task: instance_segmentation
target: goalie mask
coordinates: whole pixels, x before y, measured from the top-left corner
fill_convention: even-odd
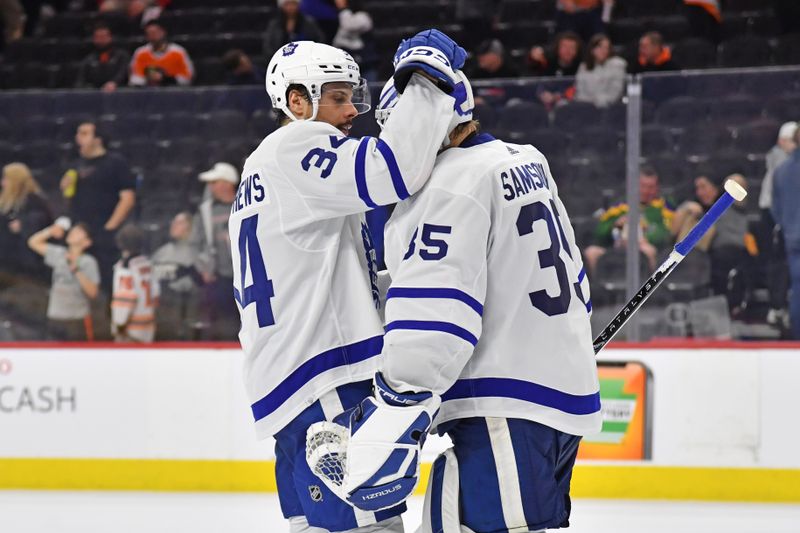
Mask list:
[[[370,94],[366,82],[360,75],[359,66],[347,52],[331,46],[311,41],[298,41],[286,44],[274,54],[267,68],[266,89],[274,108],[282,110],[292,121],[300,120],[288,109],[287,90],[292,85],[302,85],[306,90],[312,102],[312,116],[307,120],[314,120],[317,115],[325,84],[337,82],[350,84],[353,92],[350,101],[360,115],[370,110]]]
[[[475,105],[473,91],[469,81],[462,71],[458,70],[456,74],[459,80],[451,94],[455,99],[453,115],[449,124],[446,136],[442,143],[443,147],[450,144],[449,135],[457,125],[472,121]],[[394,86],[394,82],[391,78],[383,88],[380,95],[379,102],[375,110],[375,117],[379,127],[383,129],[399,99],[400,95]]]

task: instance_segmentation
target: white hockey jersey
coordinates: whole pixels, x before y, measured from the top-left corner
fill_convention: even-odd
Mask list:
[[[149,343],[154,341],[156,329],[155,315],[160,294],[160,286],[153,272],[153,265],[148,257],[141,255],[125,260],[120,260],[113,266],[113,286],[111,310],[112,333],[118,340]]]
[[[246,356],[245,380],[259,438],[273,435],[326,392],[342,384],[371,379],[379,365],[383,330],[377,309],[381,304],[378,293],[374,250],[363,215],[368,209],[402,200],[420,189],[428,178],[452,114],[454,101],[421,76],[414,75],[380,138],[347,139],[332,125],[318,121],[290,123],[269,135],[247,160],[230,218],[235,297],[239,305],[242,323],[239,337]]]
[[[448,149],[439,156],[430,181],[416,197],[398,205],[386,228],[386,262],[393,281],[386,297],[385,376],[397,390],[431,390],[442,395],[443,403],[436,424],[459,418],[486,416],[529,419],[577,436],[598,432],[601,426],[599,386],[591,336],[589,287],[573,231],[545,157],[532,146],[505,143],[482,133],[458,148]]]

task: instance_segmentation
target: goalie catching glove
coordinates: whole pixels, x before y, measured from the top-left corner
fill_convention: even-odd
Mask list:
[[[357,406],[339,415],[331,422],[319,422],[311,425],[307,431],[306,460],[311,469],[335,494],[355,507],[367,511],[376,511],[396,506],[412,494],[419,480],[420,453],[425,437],[441,402],[440,397],[429,392],[419,393],[398,393],[392,390],[378,372],[375,377],[373,397],[366,398]]]

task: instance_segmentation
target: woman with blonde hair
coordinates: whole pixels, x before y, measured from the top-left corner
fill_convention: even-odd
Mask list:
[[[3,166],[0,184],[0,249],[4,250],[0,264],[0,270],[15,274],[39,275],[47,277],[39,259],[27,248],[27,239],[33,234],[52,223],[52,216],[50,208],[40,188],[27,165],[16,162]]]

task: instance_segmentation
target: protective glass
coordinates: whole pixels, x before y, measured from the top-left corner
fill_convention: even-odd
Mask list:
[[[319,102],[319,107],[334,107],[353,104],[359,115],[368,112],[371,108],[371,96],[366,79],[360,78],[358,83],[354,85],[339,83],[328,83],[323,85]]]

